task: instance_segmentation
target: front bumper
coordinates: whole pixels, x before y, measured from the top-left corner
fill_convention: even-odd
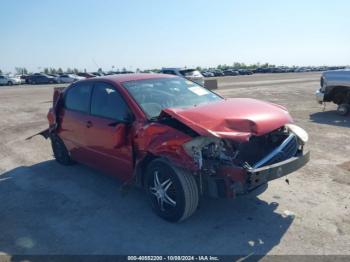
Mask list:
[[[316,100],[319,104],[322,104],[324,101],[324,93],[323,93],[319,90],[317,90],[315,94]]]
[[[306,151],[299,154],[299,155],[278,163],[258,168],[252,168],[248,169],[228,167],[221,169],[218,176],[212,177],[211,176],[207,177],[208,181],[208,195],[213,197],[226,198],[230,198],[249,193],[253,191],[262,185],[270,181],[287,175],[303,167],[310,160],[310,152]]]
[[[249,169],[247,172],[248,177],[246,182],[246,188],[245,193],[253,190],[259,186],[270,181],[287,175],[299,169],[305,165],[309,161],[310,157],[310,152],[306,152],[302,154],[302,155],[288,159],[284,161],[271,165],[255,169]]]

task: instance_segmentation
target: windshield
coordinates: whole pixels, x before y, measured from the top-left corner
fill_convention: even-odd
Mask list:
[[[172,78],[166,78],[154,79],[131,81],[123,83],[123,85],[129,92],[144,111],[148,118],[154,118],[158,116],[164,108],[186,108],[214,102],[222,99],[222,98],[197,84],[185,79],[177,77]]]

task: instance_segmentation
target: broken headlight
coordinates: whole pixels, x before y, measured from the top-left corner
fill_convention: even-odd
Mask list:
[[[308,135],[306,131],[300,127],[296,125],[292,124],[289,124],[285,125],[288,130],[296,135],[304,144],[307,143],[308,139]]]
[[[224,140],[214,137],[197,137],[192,140],[184,144],[183,146],[187,154],[191,156],[197,164],[200,169],[201,169],[207,159],[209,162],[210,160],[219,161],[218,163],[223,161],[227,161],[231,162],[237,155],[238,151],[231,144]]]

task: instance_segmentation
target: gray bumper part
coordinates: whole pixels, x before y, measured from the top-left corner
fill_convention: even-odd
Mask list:
[[[260,185],[272,180],[285,176],[299,169],[305,165],[309,161],[310,157],[310,152],[306,152],[301,155],[286,160],[272,165],[266,166],[260,168],[248,170],[247,190],[250,191],[254,189]]]
[[[321,104],[324,102],[324,93],[323,93],[319,90],[317,90],[315,94],[316,98],[316,101]]]

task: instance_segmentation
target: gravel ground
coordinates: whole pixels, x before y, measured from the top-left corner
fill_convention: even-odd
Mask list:
[[[53,86],[0,87],[0,253],[11,254],[201,254],[320,254],[350,254],[350,143],[350,117],[341,117],[336,114],[334,105],[329,104],[325,110],[315,102],[314,93],[319,84],[319,73],[292,73],[288,74],[267,74],[220,78],[217,92],[226,97],[250,97],[277,103],[287,107],[297,123],[309,132],[310,140],[308,147],[312,153],[310,162],[306,167],[288,176],[289,185],[282,179],[271,182],[267,190],[257,197],[249,195],[234,200],[218,199],[205,199],[193,217],[183,223],[171,224],[163,221],[153,214],[141,190],[133,189],[125,196],[120,193],[121,182],[82,165],[67,167],[58,165],[53,159],[49,142],[38,136],[26,142],[25,138],[47,127],[46,114],[51,104]]]

